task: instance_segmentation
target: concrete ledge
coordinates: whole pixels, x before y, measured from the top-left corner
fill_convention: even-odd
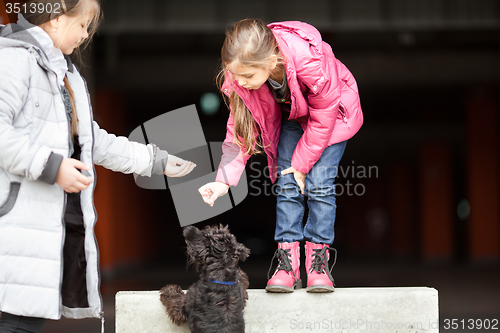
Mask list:
[[[246,332],[333,332],[337,333],[382,332],[412,333],[421,332],[438,332],[438,291],[432,288],[418,287],[409,288],[337,288],[334,293],[324,294],[307,293],[304,288],[291,294],[277,294],[267,293],[263,290],[252,289],[248,290],[249,298],[245,310]],[[145,291],[141,292],[120,292],[116,294],[116,333],[184,333],[189,332],[187,325],[179,327],[171,323],[160,300],[158,291]]]

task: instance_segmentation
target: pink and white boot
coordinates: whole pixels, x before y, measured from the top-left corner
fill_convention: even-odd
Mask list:
[[[335,261],[336,259],[336,249],[330,248],[328,244],[317,244],[306,241],[305,250],[305,262],[307,274],[307,286],[306,291],[319,293],[328,292],[334,292],[334,280],[331,274],[331,270],[328,265],[329,255],[329,250],[335,250]],[[334,261],[332,268],[335,264]]]
[[[268,292],[277,292],[290,293],[297,289],[302,287],[302,283],[300,279],[300,247],[299,242],[294,242],[290,243],[279,243],[278,248],[275,252],[268,274],[268,281],[265,290]],[[273,276],[269,280],[269,276],[274,258],[278,258],[278,265]]]

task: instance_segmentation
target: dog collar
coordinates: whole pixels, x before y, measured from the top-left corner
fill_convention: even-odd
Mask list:
[[[240,281],[231,282],[227,282],[214,280],[211,280],[207,278],[206,280],[213,283],[227,285],[234,285]]]

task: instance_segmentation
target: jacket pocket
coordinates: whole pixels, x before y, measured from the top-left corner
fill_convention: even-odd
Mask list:
[[[339,113],[338,117],[342,119],[343,121],[348,127],[350,130],[350,126],[348,120],[348,116],[346,107],[341,103],[339,105]]]
[[[14,206],[18,196],[21,184],[20,182],[11,182],[9,192],[6,200],[0,207],[0,217],[2,217],[10,212]]]
[[[341,101],[339,104],[339,113],[338,117],[344,120],[345,123],[347,123],[347,113],[346,108]]]

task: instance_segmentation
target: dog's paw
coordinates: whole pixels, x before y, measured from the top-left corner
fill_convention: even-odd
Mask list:
[[[169,284],[164,287],[160,290],[160,299],[162,303],[166,308],[166,312],[173,323],[179,326],[187,322],[187,318],[185,304],[186,302],[185,295],[181,287],[178,285]]]
[[[163,301],[168,299],[174,296],[176,296],[180,294],[183,294],[182,288],[178,285],[171,284],[164,286],[160,291],[160,298],[162,301],[162,303],[164,303]]]

